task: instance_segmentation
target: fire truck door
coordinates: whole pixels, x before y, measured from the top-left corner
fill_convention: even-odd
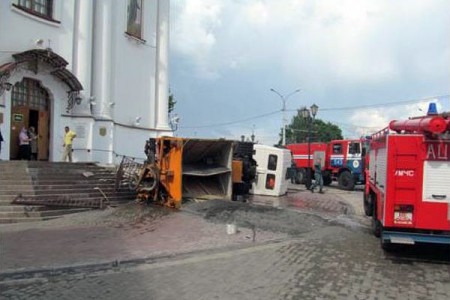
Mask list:
[[[330,164],[332,168],[339,168],[343,166],[344,162],[344,146],[342,142],[338,142],[336,143],[332,143],[331,145]]]
[[[361,144],[358,140],[358,142],[350,142],[348,147],[347,162],[346,164],[348,168],[354,172],[359,173],[360,173],[361,167]]]

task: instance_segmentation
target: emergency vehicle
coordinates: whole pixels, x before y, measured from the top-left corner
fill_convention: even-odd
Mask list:
[[[286,145],[287,149],[291,150],[292,154],[297,170],[296,183],[305,183],[307,171],[312,173],[314,162],[317,158],[321,158],[322,162],[322,166],[324,185],[330,185],[332,180],[336,180],[340,188],[347,190],[352,190],[357,183],[365,183],[364,162],[365,150],[366,148],[364,139],[359,139],[355,140],[334,140],[328,143],[310,143],[309,147],[307,143],[303,143]],[[310,154],[308,161],[308,152]]]
[[[388,127],[372,135],[370,146],[369,161],[366,173],[368,178],[364,194],[364,207],[366,215],[372,217],[372,227],[374,235],[380,238],[382,247],[387,250],[394,244],[437,243],[450,244],[450,135],[450,120],[448,115],[430,115],[403,121],[392,121]]]

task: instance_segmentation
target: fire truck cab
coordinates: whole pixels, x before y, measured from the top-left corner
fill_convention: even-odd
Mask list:
[[[293,144],[286,145],[287,149],[291,150],[297,170],[296,184],[307,183],[305,180],[307,172],[312,172],[314,162],[317,158],[321,158],[324,163],[323,168],[323,179],[325,185],[329,185],[333,180],[337,181],[340,188],[347,190],[352,190],[357,183],[365,183],[364,163],[365,147],[365,140],[360,139],[354,140],[334,140],[328,143],[311,143],[309,146],[307,143]]]
[[[387,250],[394,244],[437,243],[450,245],[450,121],[448,116],[429,116],[402,121],[392,121],[388,127],[373,135],[370,143],[369,164],[366,168],[366,174],[368,178],[364,194],[364,207],[366,215],[372,217],[372,227],[374,235],[380,238],[382,247]]]
[[[357,140],[337,140],[331,141],[328,145],[328,150],[327,152],[329,157],[326,161],[326,169],[329,170],[332,179],[336,180],[341,188],[348,190],[352,190],[356,183],[364,183],[365,179],[363,169],[363,157],[365,153],[364,141],[359,139]]]

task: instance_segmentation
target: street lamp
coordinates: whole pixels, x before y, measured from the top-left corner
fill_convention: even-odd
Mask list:
[[[289,97],[301,91],[301,89],[298,89],[286,95],[283,95],[279,92],[272,88],[269,90],[271,91],[278,95],[282,101],[283,106],[282,107],[283,114],[282,125],[282,145],[285,145],[286,143],[286,125],[287,121],[286,116],[286,103]]]
[[[174,114],[174,115],[170,120],[170,124],[172,129],[174,133],[175,136],[175,132],[178,128],[178,125],[180,120],[180,116],[179,118],[178,114]]]
[[[308,152],[308,167],[306,170],[306,180],[305,184],[308,189],[309,189],[312,183],[311,172],[310,153],[311,155],[311,145],[310,140],[311,140],[310,136],[311,132],[311,125],[313,121],[314,120],[319,108],[316,104],[313,104],[309,109],[305,107],[303,107],[300,111],[300,115],[304,118],[307,123],[307,130]]]

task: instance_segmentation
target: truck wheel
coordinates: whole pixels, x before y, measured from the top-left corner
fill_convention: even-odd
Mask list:
[[[372,229],[373,233],[376,237],[380,237],[381,235],[382,230],[382,226],[380,222],[377,218],[376,208],[376,204],[374,201],[372,204],[373,211],[372,209]]]
[[[331,176],[324,176],[323,179],[323,183],[325,186],[329,186],[332,182],[332,180]]]
[[[338,179],[338,183],[340,188],[346,190],[353,190],[355,185],[355,183],[354,179],[349,171],[344,171],[339,175]]]
[[[364,197],[363,201],[364,207],[364,211],[367,217],[368,216],[372,216],[373,214],[373,208],[372,206],[374,201],[373,196],[373,194],[371,193],[368,195],[367,196],[364,192]]]
[[[398,244],[394,244],[390,242],[386,242],[383,237],[383,228],[381,228],[380,233],[380,244],[382,249],[386,252],[393,252],[397,250]]]
[[[306,174],[306,172],[304,168],[300,168],[302,169],[299,169],[296,173],[295,183],[298,184],[303,184],[305,180]]]

